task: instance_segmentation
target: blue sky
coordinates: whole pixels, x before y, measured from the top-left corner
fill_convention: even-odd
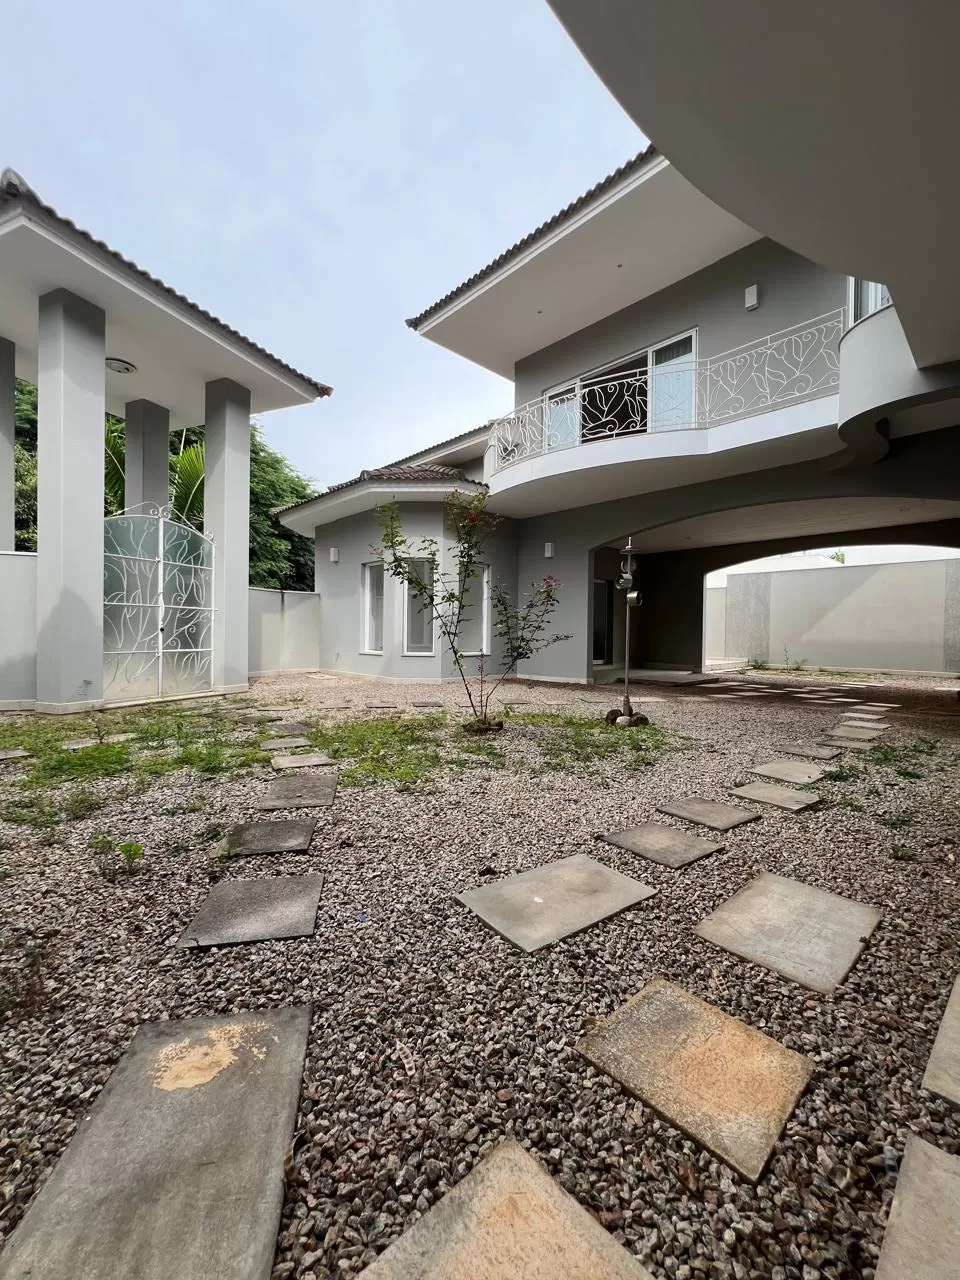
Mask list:
[[[437,0],[273,0],[207,0],[146,6],[103,0],[38,5],[31,0],[9,0],[5,7],[4,120],[0,135],[0,166],[14,166],[54,207],[289,362],[335,387],[334,396],[311,407],[266,416],[266,437],[321,487],[479,424],[512,404],[512,385],[413,334],[403,323],[640,149],[646,142],[592,73],[542,0],[486,0],[480,5]]]

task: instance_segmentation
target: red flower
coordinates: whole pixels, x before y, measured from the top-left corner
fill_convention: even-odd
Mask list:
[[[476,514],[470,514],[468,518],[471,524],[475,524],[478,522],[478,518]]]

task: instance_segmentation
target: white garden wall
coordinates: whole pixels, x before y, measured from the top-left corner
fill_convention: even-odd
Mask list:
[[[36,661],[37,631],[36,582],[37,558],[36,553],[14,552],[0,552],[0,708],[15,709],[22,705],[31,707],[36,695]]]
[[[320,663],[320,596],[314,593],[251,588],[249,594],[249,672],[251,676],[284,671],[317,670]]]

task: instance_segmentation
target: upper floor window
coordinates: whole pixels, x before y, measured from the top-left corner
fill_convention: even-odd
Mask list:
[[[891,300],[887,285],[848,277],[848,303],[849,317],[848,324],[853,324],[871,314],[890,304]]]

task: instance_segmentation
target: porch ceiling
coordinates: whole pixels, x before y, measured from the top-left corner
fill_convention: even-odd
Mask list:
[[[101,307],[106,315],[106,356],[121,358],[137,367],[131,374],[106,371],[107,411],[123,417],[126,402],[146,398],[170,409],[171,427],[198,425],[204,421],[206,381],[228,378],[250,389],[253,413],[308,403],[331,389],[299,373],[56,214],[31,194],[11,193],[7,185],[0,200],[0,335],[15,342],[17,375],[34,383],[37,377],[38,298],[61,287]]]
[[[634,547],[647,553],[750,542],[882,528],[960,518],[960,501],[865,496],[860,498],[841,497],[766,504],[710,513],[633,534]]]

